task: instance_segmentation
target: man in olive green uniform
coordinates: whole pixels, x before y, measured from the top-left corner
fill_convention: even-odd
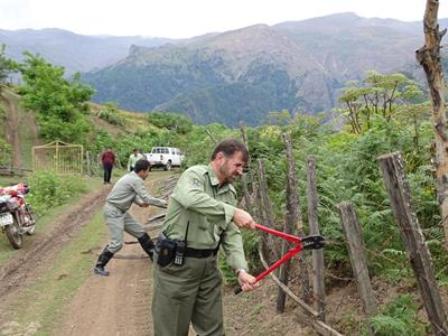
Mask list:
[[[210,164],[191,167],[182,174],[170,199],[163,230],[156,248],[157,262],[154,269],[154,293],[152,307],[155,336],[181,336],[188,335],[190,320],[199,336],[224,336],[221,284],[222,277],[217,265],[217,249],[222,245],[229,264],[236,271],[241,288],[246,291],[254,288],[255,278],[247,273],[247,265],[244,254],[241,235],[239,227],[255,228],[255,223],[250,214],[241,209],[236,208],[236,192],[231,183],[235,177],[241,176],[248,157],[248,152],[244,145],[232,139],[222,141],[215,149]],[[176,242],[174,257],[167,259],[173,242]],[[179,253],[179,242],[182,248]]]
[[[104,216],[111,235],[111,240],[100,255],[94,268],[94,273],[103,276],[107,276],[110,274],[104,268],[116,252],[122,248],[124,231],[137,238],[142,247],[152,260],[154,248],[154,244],[149,236],[142,227],[128,212],[132,204],[135,203],[141,207],[147,207],[151,205],[162,207],[166,207],[167,201],[152,197],[145,188],[144,181],[148,175],[150,163],[146,160],[140,160],[135,163],[134,170],[125,175],[117,181],[112,190],[106,198],[106,203],[104,207]]]

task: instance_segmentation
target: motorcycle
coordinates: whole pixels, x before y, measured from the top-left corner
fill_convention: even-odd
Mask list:
[[[17,184],[17,185],[0,189],[0,227],[7,237],[13,248],[20,249],[23,244],[23,234],[32,235],[35,233],[36,223],[36,217],[33,212],[30,204],[26,203],[25,196],[29,191],[29,187],[24,184]]]

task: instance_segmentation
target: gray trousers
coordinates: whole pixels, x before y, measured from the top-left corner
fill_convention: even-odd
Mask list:
[[[161,268],[157,263],[154,263],[154,289],[152,307],[152,311],[154,327],[154,336],[188,336],[190,320],[198,336],[224,336],[222,297],[222,276],[217,266],[216,256],[211,256],[207,258],[198,258],[186,257],[184,265],[180,266],[171,264]]]
[[[123,246],[124,231],[136,238],[140,238],[145,232],[142,226],[127,212],[123,212],[115,207],[111,205],[106,203],[104,207],[104,217],[109,230],[111,236],[111,240],[106,248],[112,253],[117,253]]]

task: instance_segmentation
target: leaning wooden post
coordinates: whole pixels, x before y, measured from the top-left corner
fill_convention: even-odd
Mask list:
[[[254,218],[260,223],[265,223],[265,221],[264,214],[262,210],[263,206],[260,193],[260,189],[258,179],[258,174],[254,174],[253,187],[253,200],[252,204],[254,205],[253,212]]]
[[[266,180],[265,175],[264,164],[262,159],[258,159],[258,167],[259,189],[259,194],[261,201],[262,208],[258,210],[263,213],[262,217],[263,217],[265,221],[263,224],[271,228],[274,228],[274,217],[273,213],[272,204],[268,194],[268,189]],[[273,258],[278,259],[279,253],[275,245],[274,241],[270,235],[264,235],[270,248],[270,254]]]
[[[285,132],[283,135],[283,140],[285,144],[287,159],[287,166],[288,168],[286,186],[286,196],[287,200],[286,205],[287,210],[285,223],[283,232],[290,234],[293,233],[295,226],[300,236],[303,235],[303,226],[298,191],[298,185],[295,162],[293,156],[291,136]],[[303,257],[299,257],[301,262],[299,268],[301,288],[302,290],[301,296],[304,301],[309,301],[310,298],[309,281],[307,266],[304,261]],[[286,285],[288,284],[289,271],[291,259],[280,267],[279,274],[279,280]],[[277,311],[281,313],[284,309],[286,298],[286,294],[280,287],[277,298]],[[286,253],[289,247],[286,241],[282,241],[282,254]]]
[[[435,336],[448,335],[448,325],[437,282],[436,281],[431,256],[426,244],[417,218],[411,207],[411,203],[410,190],[404,174],[404,164],[400,153],[392,153],[378,157],[386,188],[388,192],[395,219],[400,229],[401,236],[407,250],[410,260],[411,265],[415,274],[425,308]]]
[[[312,250],[313,276],[313,297],[316,302],[316,308],[319,314],[319,319],[325,322],[325,269],[323,249]],[[316,176],[316,161],[313,156],[309,156],[307,160],[307,177],[308,211],[308,218],[310,233],[310,235],[318,235],[320,234],[317,214],[318,200]]]
[[[340,215],[344,233],[347,243],[350,260],[363,306],[365,314],[369,317],[374,315],[377,311],[377,305],[371,284],[367,266],[367,259],[365,255],[365,250],[362,235],[362,231],[357,218],[353,205],[347,202],[342,202],[337,205]],[[373,330],[370,331],[373,335]]]
[[[242,184],[243,192],[245,207],[248,212],[252,213],[252,207],[253,209],[252,201],[251,197],[250,197],[248,185],[252,183],[251,178],[247,175],[251,174],[250,170],[249,169],[243,174],[242,179]],[[242,135],[243,142],[249,152],[248,140],[247,142],[247,135],[244,126],[244,125],[241,121],[240,125],[241,137]],[[248,162],[247,163],[247,167],[250,167],[251,159],[249,154]]]

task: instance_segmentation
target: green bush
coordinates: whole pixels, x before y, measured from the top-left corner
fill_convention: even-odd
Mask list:
[[[148,115],[148,121],[152,124],[160,128],[165,128],[169,130],[175,131],[177,133],[181,134],[185,134],[191,131],[193,127],[193,124],[190,118],[184,115],[179,113],[163,112],[149,112]]]
[[[9,166],[11,163],[11,146],[4,140],[0,138],[0,166]]]
[[[123,126],[125,125],[125,121],[124,120],[119,114],[116,104],[110,103],[108,103],[104,105],[104,106],[98,113],[99,118],[104,120],[113,125],[119,126]]]
[[[427,335],[425,324],[418,318],[417,311],[418,306],[415,302],[415,300],[410,294],[405,294],[399,296],[385,307],[383,311],[370,319],[370,322],[376,336],[400,336],[404,335],[409,336],[422,336]],[[367,331],[365,331],[364,335],[368,335]]]
[[[87,186],[85,182],[81,177],[73,176],[59,176],[50,172],[37,172],[32,175],[29,180],[29,184],[31,191],[28,200],[39,215],[43,215],[45,211],[52,207],[58,206],[69,202],[72,197],[76,195],[87,191]]]

